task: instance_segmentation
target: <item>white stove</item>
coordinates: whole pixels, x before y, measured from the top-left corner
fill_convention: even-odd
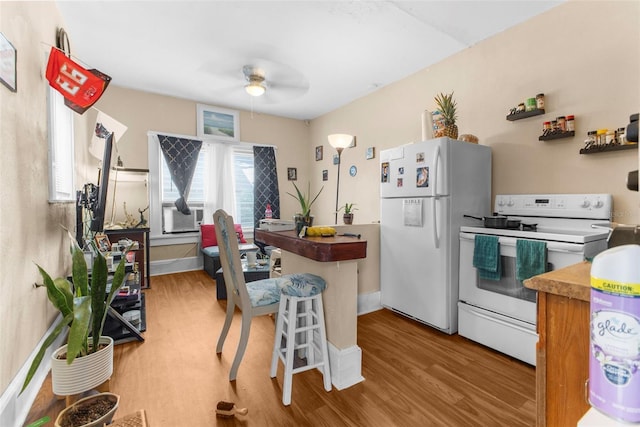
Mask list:
[[[592,228],[593,225],[609,225],[612,209],[612,196],[608,194],[535,194],[531,195],[497,195],[494,206],[495,214],[507,216],[509,220],[521,220],[521,227],[517,229],[484,228],[478,219],[477,224],[461,226],[460,232],[459,303],[459,334],[531,364],[535,366],[536,320],[536,291],[525,288],[521,280],[516,279],[517,258],[516,249],[517,241],[522,239],[544,241],[546,248],[547,266],[546,271],[562,268],[592,257],[607,248],[608,229]],[[502,272],[500,277],[492,280],[481,278],[473,265],[475,235],[490,235],[498,237]]]

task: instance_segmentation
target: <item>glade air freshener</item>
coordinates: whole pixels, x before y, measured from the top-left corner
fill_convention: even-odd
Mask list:
[[[589,401],[592,406],[613,418],[628,422],[640,422],[640,349],[640,245],[623,245],[606,250],[595,257],[591,269],[590,329],[589,388]]]

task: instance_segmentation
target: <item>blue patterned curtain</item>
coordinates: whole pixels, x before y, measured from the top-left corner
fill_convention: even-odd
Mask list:
[[[192,180],[195,170],[200,150],[202,145],[202,141],[167,136],[158,134],[158,137],[164,158],[168,166],[171,175],[172,181],[176,186],[179,192],[180,196],[174,203],[177,209],[185,215],[192,215],[187,203]]]
[[[273,218],[280,218],[280,208],[279,191],[276,166],[275,151],[274,147],[268,147],[254,146],[254,226],[256,229],[259,225],[259,220],[264,218],[265,210],[270,203],[273,214]]]

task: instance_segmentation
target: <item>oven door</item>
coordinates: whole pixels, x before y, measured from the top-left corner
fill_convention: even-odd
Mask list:
[[[525,287],[522,282],[516,279],[516,244],[517,238],[500,236],[499,240],[502,265],[502,276],[499,281],[480,279],[477,270],[473,265],[474,243],[475,233],[460,232],[460,243],[459,298],[462,302],[535,325],[536,321],[536,292]],[[547,241],[547,271],[553,270],[583,261],[584,244],[579,244]]]

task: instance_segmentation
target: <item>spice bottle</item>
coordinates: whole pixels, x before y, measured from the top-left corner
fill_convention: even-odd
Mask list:
[[[614,145],[617,143],[614,130],[608,130],[606,134],[605,144],[608,145]]]
[[[551,132],[552,128],[551,125],[551,121],[547,121],[543,123],[543,134],[545,135]]]
[[[267,206],[265,212],[265,219],[272,219],[272,210],[270,204],[267,204]]]
[[[608,130],[609,129],[604,128],[602,129],[598,129],[596,135],[596,144],[599,145],[605,145],[606,143],[606,134]]]
[[[544,94],[542,93],[538,94],[537,94],[535,99],[536,101],[536,108],[539,109],[544,109],[545,107],[545,103]]]
[[[534,111],[536,108],[536,99],[534,98],[528,98],[525,103],[526,104],[526,108],[525,106],[526,111]]]
[[[593,130],[594,131],[588,131],[587,134],[587,139],[583,142],[585,142],[585,148],[589,148],[595,145],[597,145],[597,138],[596,140],[597,135],[597,131]]]
[[[566,130],[569,131],[575,131],[575,126],[574,115],[569,115],[567,116],[566,117]]]
[[[626,129],[623,127],[619,128],[618,127],[617,138],[618,142],[620,145],[624,145],[627,144],[626,135],[625,137]]]
[[[559,131],[565,131],[566,129],[566,120],[565,116],[560,116],[556,118],[557,124],[557,126]]]

